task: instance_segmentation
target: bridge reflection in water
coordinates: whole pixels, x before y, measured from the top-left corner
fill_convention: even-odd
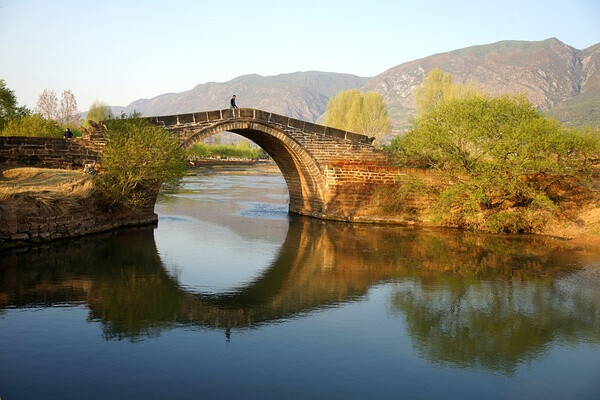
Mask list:
[[[386,281],[392,289],[389,301],[390,314],[405,318],[407,331],[420,355],[435,363],[449,363],[510,373],[522,362],[533,359],[552,343],[600,342],[600,299],[597,295],[598,268],[583,268],[597,261],[599,255],[590,250],[574,248],[566,243],[542,238],[517,238],[474,235],[469,233],[409,230],[403,228],[324,222],[301,218],[291,220],[286,238],[277,255],[263,275],[236,291],[219,294],[186,291],[166,269],[157,251],[152,229],[143,229],[49,245],[29,252],[3,255],[0,271],[0,308],[43,306],[68,303],[83,303],[90,309],[89,319],[102,322],[104,338],[138,340],[180,326],[222,329],[226,334],[303,314],[315,310],[360,300],[375,285]]]

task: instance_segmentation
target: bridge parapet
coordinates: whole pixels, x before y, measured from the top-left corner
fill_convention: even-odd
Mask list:
[[[399,171],[390,155],[373,147],[373,138],[363,135],[329,127],[257,109],[244,108],[216,110],[166,116],[151,117],[147,120],[177,134],[183,147],[187,148],[209,136],[224,131],[234,132],[253,141],[266,151],[278,165],[286,181],[289,194],[289,211],[321,218],[356,221],[363,220],[373,221],[381,211],[377,199],[379,187],[395,183]]]
[[[153,117],[148,117],[147,121],[173,130],[185,128],[187,126],[210,125],[217,123],[234,120],[239,121],[254,121],[276,126],[285,130],[290,129],[298,130],[304,132],[329,136],[349,141],[355,143],[371,144],[375,138],[368,136],[300,120],[261,110],[249,108],[241,108],[239,109],[226,109],[191,113],[174,115]]]

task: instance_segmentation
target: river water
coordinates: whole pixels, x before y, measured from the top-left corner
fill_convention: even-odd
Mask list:
[[[212,399],[293,399],[297,398],[392,399],[600,399],[600,251],[540,237],[484,235],[460,232],[328,222],[287,214],[287,190],[281,174],[228,170],[187,176],[179,189],[164,192],[157,205],[159,225],[55,243],[21,252],[0,253],[0,398],[5,399]]]

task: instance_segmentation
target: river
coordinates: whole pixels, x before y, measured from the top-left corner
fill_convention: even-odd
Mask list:
[[[600,399],[600,250],[542,237],[485,235],[449,230],[428,230],[391,226],[350,224],[324,221],[287,214],[287,190],[282,175],[251,169],[241,171],[229,168],[187,175],[180,188],[163,191],[157,205],[158,225],[48,244],[33,249],[0,253],[0,399],[199,399],[297,399],[433,399]]]

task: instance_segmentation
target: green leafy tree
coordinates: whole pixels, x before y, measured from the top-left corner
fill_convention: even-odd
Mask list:
[[[355,89],[340,92],[335,96],[329,100],[326,111],[325,121],[325,125],[344,130],[374,137],[380,141],[390,129],[390,122],[387,107],[382,96],[374,92],[370,92],[363,94]]]
[[[466,97],[480,93],[474,85],[470,84],[465,85],[458,83],[452,83],[452,77],[449,73],[445,73],[439,68],[435,68],[430,71],[421,84],[415,88],[414,95],[414,101],[417,114],[430,110],[443,102],[456,98]]]
[[[5,127],[0,133],[1,136],[29,136],[55,138],[60,138],[64,136],[61,127],[56,121],[43,118],[40,114],[34,114],[32,115],[9,120]]]
[[[413,123],[413,129],[404,136],[393,139],[392,146],[405,164],[438,169],[447,177],[449,184],[440,191],[437,206],[439,217],[462,226],[509,232],[534,231],[543,225],[556,209],[554,198],[550,191],[551,184],[566,179],[583,179],[591,173],[594,160],[598,160],[600,152],[600,135],[591,128],[566,130],[555,121],[544,116],[523,96],[504,96],[492,99],[480,94],[444,101],[420,114]]]
[[[102,173],[98,175],[97,180],[98,186],[111,204],[122,204],[133,209],[137,209],[148,205],[149,195],[157,193],[162,183],[176,184],[183,175],[185,168],[184,157],[185,153],[179,146],[178,138],[171,133],[159,127],[149,125],[142,119],[136,118],[116,119],[107,120],[107,144],[102,156]]]
[[[22,117],[30,114],[28,109],[24,107],[18,107],[16,97],[13,91],[8,88],[4,80],[0,78],[0,131],[2,131],[7,123],[12,119]]]
[[[109,106],[105,103],[99,101],[95,101],[90,107],[85,119],[84,124],[85,128],[90,126],[89,120],[97,123],[113,118],[113,114]]]

